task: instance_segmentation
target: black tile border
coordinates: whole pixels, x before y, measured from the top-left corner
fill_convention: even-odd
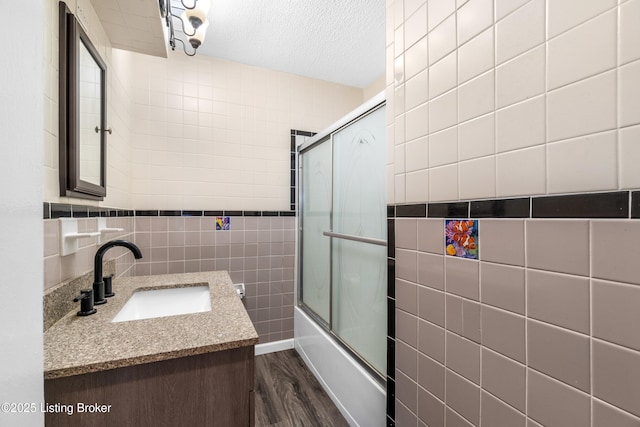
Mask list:
[[[539,218],[629,218],[629,192],[621,191],[622,192],[580,194],[572,195],[557,196],[537,197],[532,200],[532,217]]]
[[[102,207],[59,203],[47,202],[43,202],[43,219],[72,218],[117,217],[152,217],[150,216],[173,217],[179,216],[186,217],[219,216],[262,217],[293,217],[297,216],[297,211],[252,211],[230,210],[126,210]]]
[[[490,218],[494,217],[499,218],[526,218],[530,216],[530,198],[519,198],[515,199],[490,200],[472,201],[470,203],[470,218]]]
[[[314,132],[291,129],[290,135],[290,207],[291,211],[295,211],[297,206],[296,193],[297,184],[296,179],[296,161],[297,157],[296,136],[312,137],[317,134]]]
[[[631,193],[630,209],[631,207],[631,218],[640,218],[640,191],[635,191]]]
[[[468,217],[469,211],[469,201],[463,202],[439,203],[429,203],[427,207],[427,216],[433,218],[464,218]]]
[[[426,204],[401,204],[395,206],[395,217],[399,218],[404,217],[425,217],[427,212]]]
[[[387,218],[511,218],[568,219],[572,218],[581,219],[613,219],[640,218],[640,191],[612,191],[610,192],[569,194],[563,195],[550,195],[514,198],[477,200],[437,203],[387,205]]]

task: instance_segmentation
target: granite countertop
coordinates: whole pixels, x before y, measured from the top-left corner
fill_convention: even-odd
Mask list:
[[[116,296],[109,298],[107,304],[96,306],[98,313],[84,317],[76,316],[79,305],[49,328],[44,335],[44,378],[51,379],[105,370],[254,345],[258,343],[258,336],[241,301],[233,288],[231,279],[226,271],[129,277],[114,280],[113,287]],[[212,310],[207,312],[112,323],[111,322],[135,290],[209,284]]]

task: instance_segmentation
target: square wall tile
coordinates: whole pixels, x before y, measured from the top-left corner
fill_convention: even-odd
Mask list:
[[[406,141],[410,141],[423,136],[427,135],[429,128],[429,104],[426,103],[416,108],[406,112]],[[405,138],[403,137],[402,139],[395,143],[405,142]],[[396,120],[396,126],[398,123]]]
[[[405,103],[407,111],[412,109],[428,101],[430,88],[429,75],[429,71],[424,70],[407,81],[405,85],[406,93]]]
[[[405,146],[405,168],[407,172],[417,171],[428,168],[429,164],[428,162],[429,158],[429,147],[428,138],[427,136],[411,141],[407,142]]]
[[[417,282],[422,285],[441,290],[444,290],[445,284],[444,265],[445,263],[444,256],[427,253],[418,253],[418,263]]]
[[[495,114],[491,113],[484,116],[462,123],[458,127],[458,140],[459,160],[467,160],[494,154],[495,150],[494,144],[495,134]]]
[[[433,359],[441,363],[445,363],[445,330],[438,326],[422,320],[418,320],[418,350]]]
[[[616,45],[617,27],[616,23],[617,17],[616,10],[612,10],[574,28],[551,40],[548,44],[548,91],[616,67]]]
[[[454,89],[430,101],[428,105],[429,113],[429,132],[432,133],[448,128],[456,124],[458,119],[457,115],[458,113],[457,109],[458,107],[457,89]],[[477,92],[471,92],[470,95],[476,95]]]
[[[481,259],[484,261],[489,261],[502,264],[507,264],[519,266],[524,266],[525,259],[524,246],[524,220],[498,219],[483,219],[479,221],[482,232],[481,238],[482,250]]]
[[[458,20],[457,25],[458,45],[461,45],[469,40],[493,24],[493,0],[470,0],[465,5],[458,9],[457,16]]]
[[[452,408],[461,415],[473,423],[473,425],[478,425],[480,417],[480,391],[479,387],[462,377],[447,368],[445,379],[446,383],[445,392],[447,405]]]
[[[404,65],[406,77],[407,79],[411,79],[412,77],[426,69],[428,65],[427,38],[425,37],[407,49],[404,55]]]
[[[401,372],[397,371],[395,380],[396,384],[396,399],[408,408],[411,412],[416,413],[417,411],[417,384],[408,377]]]
[[[619,130],[619,155],[618,153],[619,163],[620,187],[623,189],[631,189],[640,188],[640,169],[636,167],[636,159],[640,158],[640,144],[637,142],[640,141],[640,125]]]
[[[481,400],[482,423],[486,425],[492,425],[496,426],[501,425],[506,425],[516,427],[525,427],[526,418],[524,414],[515,410],[510,406],[488,393],[482,391]]]
[[[482,348],[482,388],[488,391],[513,407],[523,412],[525,411],[526,381],[526,368],[525,366],[486,348]]]
[[[417,350],[401,341],[396,341],[395,352],[396,350],[396,367],[413,381],[417,381],[417,360],[418,354]]]
[[[545,47],[542,45],[527,52],[502,65],[497,68],[497,94],[496,105],[498,109],[530,98],[545,92]]]
[[[453,14],[444,20],[428,34],[428,45],[429,65],[433,64],[456,48],[456,15]]]
[[[443,21],[450,15],[456,11],[456,0],[439,0],[427,2],[428,30],[429,31],[433,30],[435,27]]]
[[[479,299],[479,264],[477,261],[451,257],[446,257],[445,262],[445,274],[446,292],[458,295],[478,301]]]
[[[617,139],[615,131],[549,144],[547,148],[548,176],[548,188],[550,193],[556,193],[586,191],[615,190],[617,186]]]
[[[486,306],[481,306],[482,341],[482,345],[522,363],[525,363],[525,321],[524,317],[520,316],[504,311]]]
[[[417,250],[417,219],[413,218],[397,218],[395,221],[395,240],[396,248]]]
[[[636,61],[620,68],[619,75],[620,95],[620,126],[626,126],[640,123],[640,61]]]
[[[528,2],[530,0],[496,0],[496,19],[499,20]]]
[[[593,340],[593,392],[594,396],[640,417],[640,407],[638,403],[640,399],[640,353],[632,350],[602,342],[598,340]]]
[[[533,370],[528,370],[527,415],[545,426],[582,427],[590,425],[590,400],[588,395],[576,389],[537,372]]]
[[[593,399],[593,424],[597,426],[637,427],[640,423],[640,419],[634,417],[628,413],[620,410],[606,403],[596,399]]]
[[[543,144],[539,146],[500,154],[496,158],[496,195],[499,197],[529,195],[544,194],[546,191],[546,148]]]
[[[431,202],[442,201],[450,201],[458,199],[458,165],[455,164],[429,169],[429,193]]]
[[[527,270],[527,313],[529,317],[587,334],[590,330],[590,295],[589,279],[585,277],[575,276],[532,270]]]
[[[520,314],[525,314],[525,272],[523,268],[509,266],[484,262],[482,262],[480,268],[481,278],[480,282],[481,290],[481,300],[483,304],[487,304]]]
[[[640,38],[640,28],[637,24],[640,20],[640,0],[631,0],[625,2],[620,5],[620,33],[619,37],[620,53],[619,63],[623,64],[640,58],[640,46],[637,42]],[[608,0],[611,2],[614,0]]]
[[[459,163],[459,194],[461,199],[468,199],[491,198],[495,197],[496,193],[496,169],[495,162],[496,160],[494,156],[489,156]]]
[[[427,356],[421,353],[418,356],[418,384],[427,390],[436,397],[441,400],[444,400],[445,380],[445,367],[441,364]]]
[[[413,283],[398,279],[395,280],[396,308],[404,311],[413,315],[418,315],[418,308],[417,304],[418,298],[417,285]]]
[[[588,336],[574,333],[567,330],[529,320],[527,327],[527,360],[528,366],[553,377],[563,382],[588,393],[590,392],[590,340]]]
[[[589,221],[535,220],[529,220],[525,222],[526,238],[526,267],[586,276],[589,274]]]
[[[434,133],[429,136],[429,166],[431,167],[454,163],[458,160],[457,129],[456,127],[452,127],[440,132]]]
[[[447,332],[446,337],[446,361],[445,365],[450,369],[469,380],[478,385],[480,384],[480,346],[474,342],[461,337],[453,333]]]
[[[413,282],[417,282],[417,256],[416,252],[407,250],[396,249],[396,277],[407,280]]]
[[[456,75],[456,71],[458,67],[457,60],[457,53],[455,50],[431,66],[428,71],[429,77],[428,88],[429,86],[429,100],[450,90],[456,86],[457,82]]]
[[[549,37],[553,37],[590,19],[611,8],[616,6],[616,0],[586,0],[580,2],[580,8],[573,3],[562,0],[549,0],[549,25]]]
[[[428,183],[429,177],[429,171],[426,169],[419,171],[406,173],[405,180],[406,190],[405,188],[406,196],[406,203],[424,202],[428,201],[429,197],[428,191],[429,187]]]
[[[462,85],[458,86],[458,120],[461,122],[474,118],[493,111],[494,107],[494,71],[492,70],[473,79]]]
[[[502,109],[497,112],[496,128],[496,146],[499,153],[533,146],[545,143],[545,96],[540,96],[521,103]]]
[[[640,325],[640,287],[633,285],[622,284],[597,280],[592,280],[592,286],[593,336],[601,339],[628,347],[640,351],[640,333],[638,333],[638,325]]]
[[[458,56],[458,79],[457,83],[463,83],[476,76],[492,68],[493,67],[494,47],[494,29],[492,26],[459,48],[457,52]]]
[[[445,411],[445,425],[448,427],[471,427],[475,425],[471,423],[456,412],[452,410],[449,406],[446,406]]]
[[[421,218],[417,220],[418,234],[418,250],[424,252],[429,252],[437,254],[444,254],[444,234],[443,227],[445,222],[441,219],[425,219]]]
[[[444,426],[444,414],[445,406],[442,401],[436,398],[429,392],[419,388],[418,393],[418,417],[427,424],[420,423],[420,426]]]
[[[418,293],[417,301],[418,305],[418,313],[419,317],[440,326],[445,327],[445,296],[444,292],[428,288],[429,287],[418,286]]]
[[[404,24],[404,29],[405,33],[404,37],[405,45],[405,49],[411,46],[427,34],[427,7],[425,3],[423,5],[407,18]]]
[[[592,266],[592,277],[636,284],[640,284],[640,266],[637,261],[640,254],[640,249],[636,243],[640,234],[640,224],[633,220],[629,221],[592,221],[592,239],[593,243]]]
[[[572,84],[547,93],[547,142],[554,141],[614,129],[617,123],[616,90],[616,71],[610,71]]]
[[[545,2],[542,0],[533,0],[510,15],[501,21],[496,26],[496,63],[499,64],[520,54],[544,42],[545,40]]]
[[[401,340],[415,348],[417,347],[418,324],[416,317],[401,310],[396,310],[396,338]]]

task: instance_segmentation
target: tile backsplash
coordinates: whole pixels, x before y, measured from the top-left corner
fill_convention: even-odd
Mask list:
[[[142,260],[134,260],[130,252],[124,248],[115,247],[108,251],[104,259],[114,259],[116,276],[142,275],[227,270],[234,283],[245,283],[246,290],[245,305],[259,335],[261,343],[293,338],[293,324],[296,218],[292,211],[135,211],[120,211],[104,209],[104,212],[90,214],[121,215],[106,217],[109,228],[124,228],[122,232],[109,234],[109,240],[117,238],[131,240],[142,250]],[[59,256],[59,221],[55,218],[44,220],[44,250],[45,292],[51,292],[60,283],[88,274],[93,270],[93,259],[98,243],[96,238],[80,239],[80,250],[72,255]],[[80,232],[97,231],[97,217],[78,217],[89,213],[85,207],[51,204],[50,208],[45,210],[49,216],[76,216]],[[217,229],[216,222],[217,217],[229,219],[229,229]]]

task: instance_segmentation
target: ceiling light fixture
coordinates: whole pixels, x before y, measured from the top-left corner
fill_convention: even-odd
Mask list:
[[[172,50],[175,50],[176,41],[180,42],[186,55],[193,56],[197,53],[197,49],[204,41],[209,22],[207,17],[211,4],[211,0],[193,0],[192,6],[185,5],[184,0],[180,0],[184,10],[180,16],[173,14],[171,4],[171,0],[159,0],[159,5],[162,18],[164,18],[169,31],[169,44]],[[181,39],[175,37],[174,22],[173,18],[177,18],[181,22],[182,31],[187,38],[189,44],[192,48],[193,52],[188,51],[185,42]]]

